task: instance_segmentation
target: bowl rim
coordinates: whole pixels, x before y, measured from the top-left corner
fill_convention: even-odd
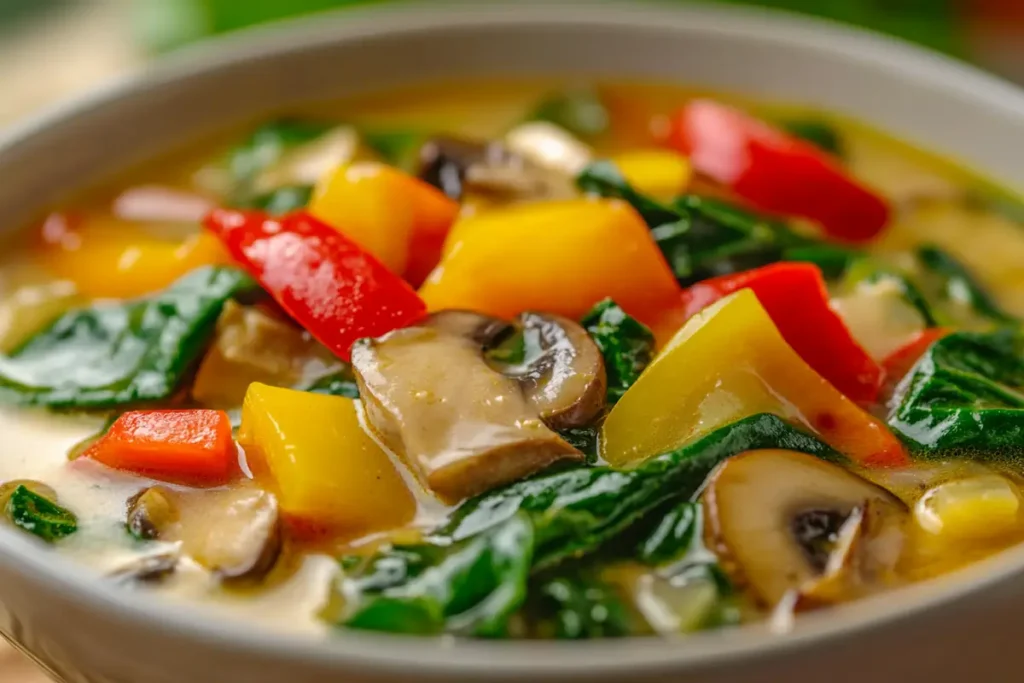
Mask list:
[[[13,530],[0,528],[0,562],[44,585],[48,591],[119,620],[142,625],[154,633],[190,640],[199,639],[221,650],[262,654],[284,662],[311,662],[338,670],[407,674],[410,662],[424,675],[461,676],[486,673],[491,679],[545,674],[602,679],[638,672],[689,671],[802,650],[883,624],[899,625],[923,612],[962,604],[978,592],[1009,581],[1024,570],[1024,546],[1011,549],[946,576],[801,618],[792,632],[777,636],[762,625],[686,636],[687,647],[679,647],[677,638],[638,638],[577,643],[464,641],[447,638],[430,639],[346,631],[323,637],[251,628],[209,609],[144,596],[112,585],[77,570],[73,560],[52,561],[52,551]],[[0,157],[52,127],[65,125],[86,112],[115,105],[121,97],[149,93],[176,81],[258,57],[264,58],[323,45],[400,34],[428,33],[437,29],[532,25],[614,28],[625,23],[632,28],[677,26],[735,39],[792,45],[839,54],[866,65],[880,65],[953,94],[964,95],[1024,122],[1024,92],[1008,82],[950,58],[884,36],[830,22],[781,11],[745,7],[692,4],[674,7],[645,2],[509,0],[485,4],[457,1],[431,5],[428,10],[409,0],[397,4],[345,9],[248,29],[186,49],[136,73],[122,76],[0,131]]]

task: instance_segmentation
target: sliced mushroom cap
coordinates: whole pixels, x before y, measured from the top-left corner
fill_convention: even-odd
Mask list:
[[[526,349],[532,351],[521,366],[509,370],[522,383],[527,400],[533,405],[542,419],[553,429],[565,429],[585,426],[591,423],[605,407],[607,380],[602,354],[585,329],[570,319],[555,315],[524,312],[517,320],[523,331]]]
[[[560,171],[537,164],[511,150],[501,142],[484,142],[460,138],[442,136],[430,139],[421,147],[419,177],[440,189],[453,199],[460,201],[468,194],[477,194],[511,201],[564,198],[576,195],[572,177]]]
[[[197,562],[224,579],[259,579],[266,575],[276,564],[283,548],[283,532],[277,500],[272,494],[258,489],[227,489],[206,494],[183,509],[180,531],[183,550]]]
[[[898,562],[908,513],[903,503],[890,493],[838,466],[799,452],[779,450],[745,452],[728,460],[713,473],[704,495],[707,540],[737,583],[748,586],[760,602],[771,607],[793,592],[815,592],[818,602],[832,602],[857,596],[835,589],[835,579],[854,580],[863,588],[882,581]],[[845,568],[857,570],[857,577],[840,575]],[[824,577],[832,580],[831,591],[827,585],[814,585]]]
[[[120,584],[147,583],[161,581],[176,570],[180,557],[180,551],[176,548],[139,557],[130,561],[108,573],[106,577]]]
[[[513,326],[506,321],[472,311],[457,309],[448,309],[431,314],[424,322],[424,326],[429,327],[457,336],[471,340],[483,347],[487,347],[513,331]]]
[[[369,425],[389,448],[401,456],[422,481],[445,501],[454,502],[526,476],[561,459],[581,460],[583,455],[546,426],[524,395],[519,382],[492,369],[485,361],[478,341],[437,327],[414,327],[398,330],[378,339],[363,339],[352,348],[352,362]]]
[[[512,152],[519,154],[541,166],[558,170],[571,177],[578,175],[592,160],[593,150],[562,127],[548,121],[531,121],[518,125],[505,135],[505,143]]]
[[[164,537],[171,533],[179,518],[178,506],[171,492],[165,488],[158,485],[142,490],[127,501],[126,525],[130,533],[137,538],[151,540]]]

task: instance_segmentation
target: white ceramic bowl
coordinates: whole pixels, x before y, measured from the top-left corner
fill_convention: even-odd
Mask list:
[[[1011,184],[1024,187],[1024,95],[1008,85],[956,63],[884,39],[786,15],[709,8],[567,3],[412,5],[316,18],[257,31],[174,58],[141,77],[121,82],[28,123],[0,140],[0,225],[10,229],[69,191],[200,135],[299,102],[443,77],[551,74],[681,81],[815,105],[840,111],[957,158]],[[449,642],[342,632],[325,641],[251,630],[187,606],[173,605],[111,587],[15,532],[0,528],[0,631],[68,683],[335,683],[341,681],[677,681],[709,683],[781,682],[1006,681],[1018,679],[1017,645],[1024,640],[1024,550],[1008,552],[950,577],[804,618],[789,636],[773,636],[760,627],[705,634],[678,640],[645,639],[579,643]]]

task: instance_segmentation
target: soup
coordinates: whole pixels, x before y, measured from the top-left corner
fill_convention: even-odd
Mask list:
[[[440,85],[293,112],[183,152],[67,202],[21,233],[0,269],[6,291],[0,309],[0,415],[7,438],[0,460],[4,521],[108,581],[278,628],[319,632],[337,627],[412,634],[569,639],[694,632],[821,609],[933,577],[1012,546],[1023,539],[1021,457],[1024,452],[1024,270],[1024,213],[1011,195],[941,160],[836,116],[655,85],[506,83]]]

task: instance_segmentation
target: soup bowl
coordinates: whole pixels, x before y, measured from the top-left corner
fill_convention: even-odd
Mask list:
[[[856,117],[912,142],[923,144],[1017,187],[1024,186],[1024,93],[958,63],[882,38],[792,16],[747,10],[610,4],[510,3],[423,5],[414,4],[318,17],[252,31],[175,57],[144,74],[110,86],[7,131],[0,144],[0,225],[11,231],[66,195],[192,140],[303,103],[441,79],[551,75],[683,82],[762,97],[804,103]],[[760,625],[675,639],[626,639],[596,643],[498,642],[408,638],[339,631],[329,637],[305,637],[257,629],[204,610],[116,588],[9,529],[0,527],[0,632],[58,679],[70,683],[320,683],[331,681],[699,681],[703,683],[765,681],[1009,680],[1015,645],[1024,634],[1024,549],[1012,550],[941,579],[802,618],[784,635]]]

